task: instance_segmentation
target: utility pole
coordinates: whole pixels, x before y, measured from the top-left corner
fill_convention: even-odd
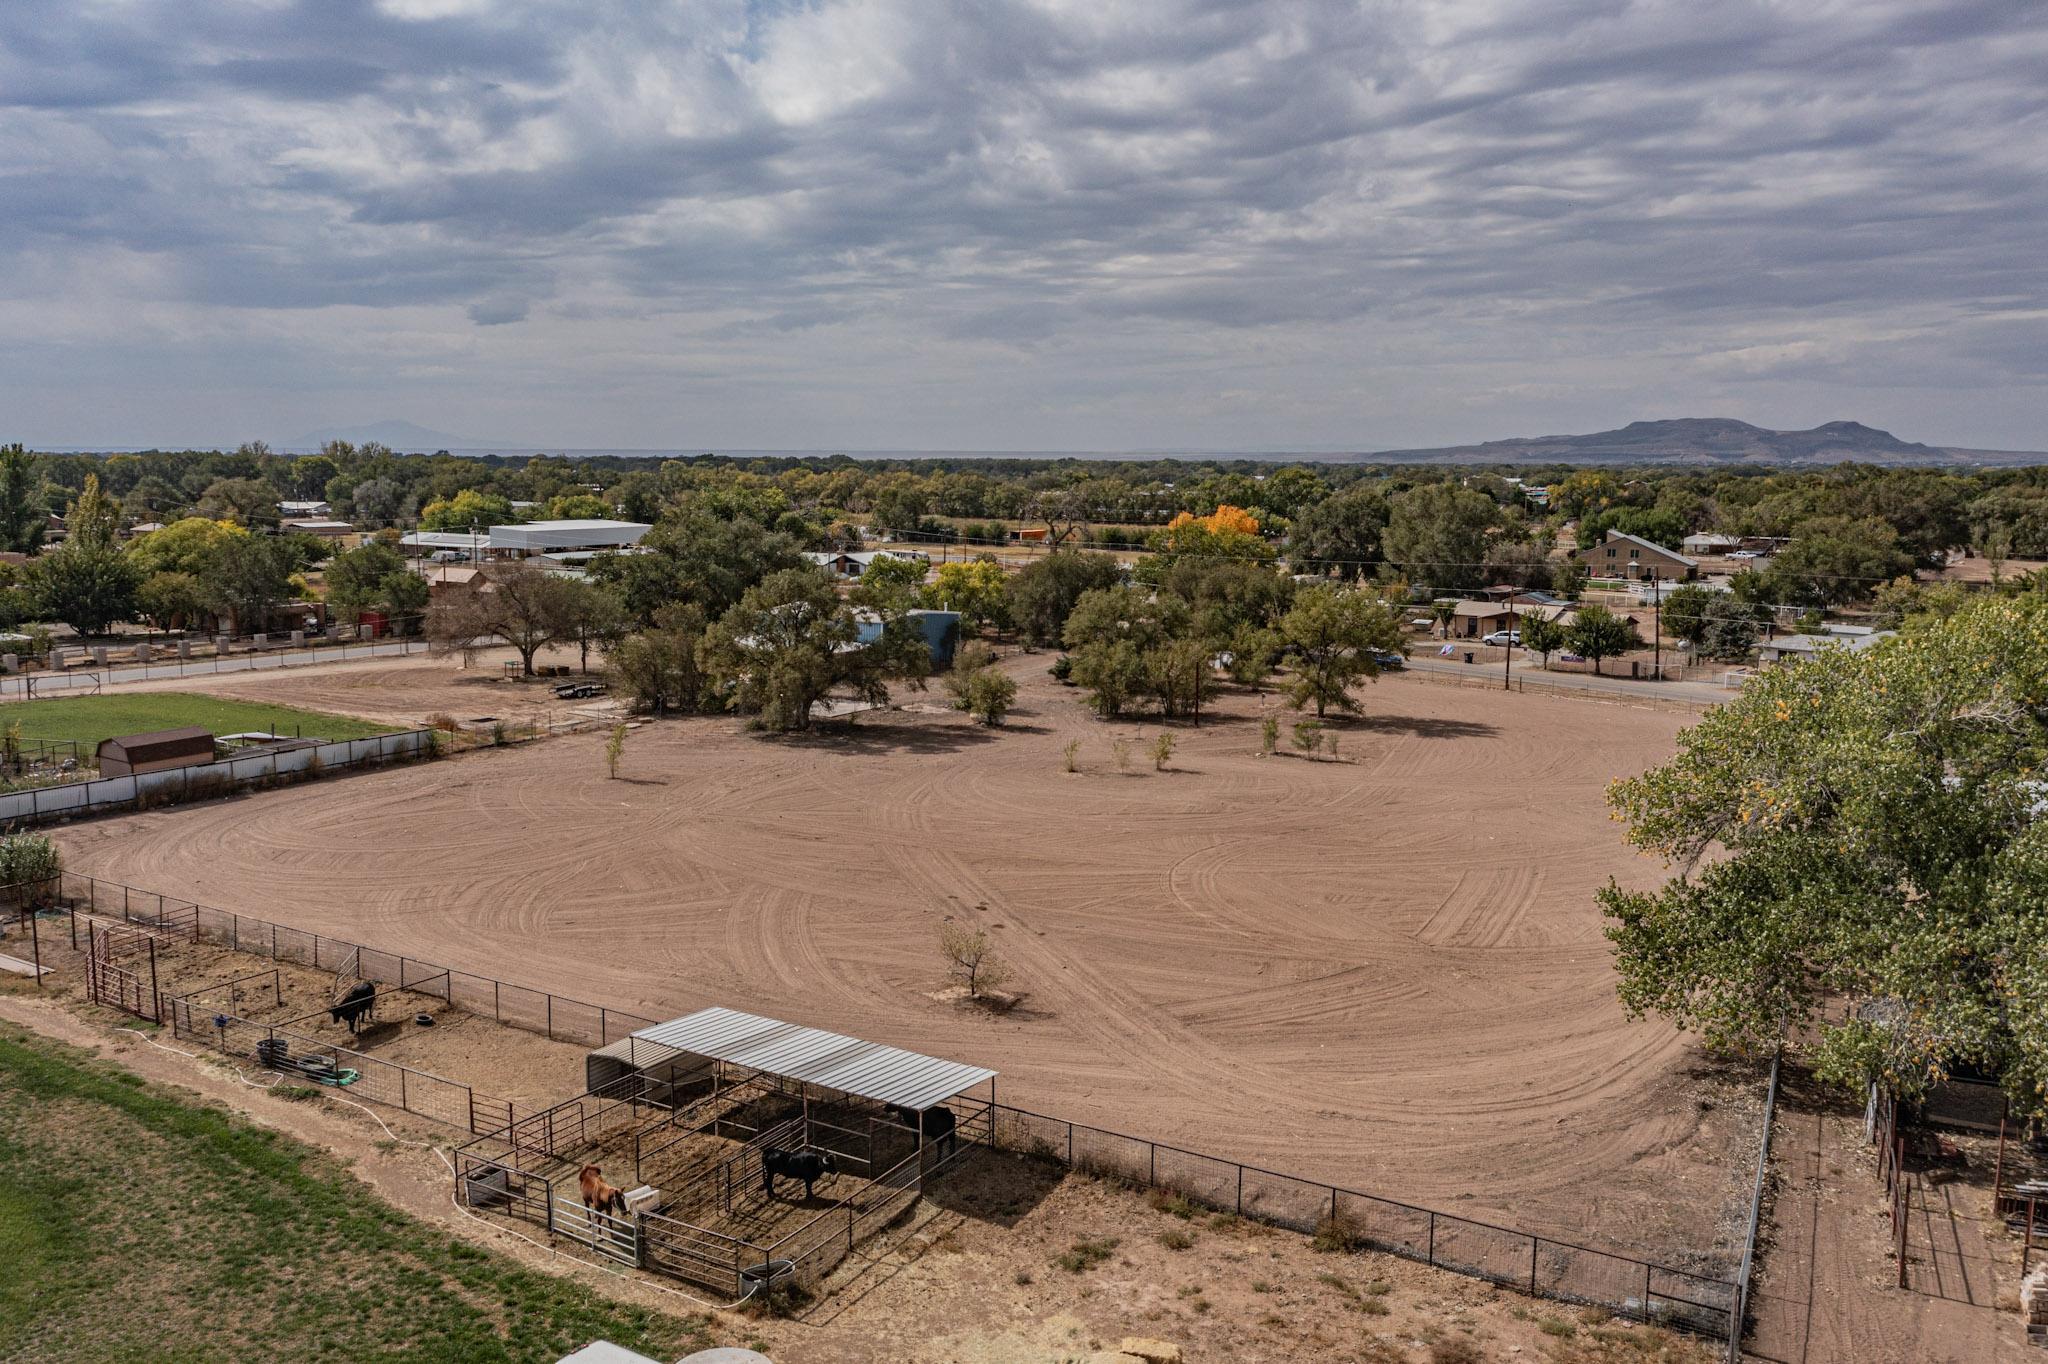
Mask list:
[[[1653,629],[1653,679],[1661,681],[1661,589],[1658,575],[1653,566],[1650,577],[1653,599],[1654,620]]]
[[[1515,623],[1510,627],[1510,639],[1504,649],[1504,690],[1511,690],[1511,668],[1514,639],[1519,633],[1519,626],[1522,618],[1518,615],[1514,619]]]

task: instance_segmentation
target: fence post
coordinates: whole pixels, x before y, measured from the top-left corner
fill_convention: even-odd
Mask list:
[[[493,978],[493,998],[494,1022],[502,1023],[499,999],[501,982]]]
[[[1648,1262],[1644,1262],[1644,1286],[1641,1301],[1641,1311],[1642,1319],[1647,1325],[1651,1319],[1650,1305],[1651,1293],[1651,1268]],[[1730,1326],[1735,1345],[1731,1347],[1731,1351],[1738,1351],[1741,1337],[1741,1321],[1737,1320]],[[1738,1304],[1736,1311],[1738,1318],[1746,1316],[1746,1311],[1741,1304],[1744,1294],[1738,1286],[1737,1298]]]
[[[1237,1170],[1236,1214],[1242,1217],[1243,1209],[1243,1195],[1244,1167],[1239,1163]]]
[[[401,1100],[400,1106],[402,1110],[410,1111],[407,1096],[407,1089],[406,1080],[407,1068],[402,1066],[399,1068],[400,1076]]]
[[[549,1040],[553,1041],[552,1030],[552,1014],[553,996],[549,992],[546,996],[547,1001],[546,1012],[546,1034]]]
[[[1537,1270],[1538,1250],[1540,1243],[1540,1237],[1531,1237],[1531,1246],[1530,1294],[1534,1297],[1537,1293]]]
[[[600,1046],[608,1045],[608,1014],[606,1008],[600,1007]]]
[[[1436,1262],[1435,1257],[1436,1232],[1437,1214],[1433,1210],[1429,1212],[1427,1263],[1434,1267]]]
[[[1071,1169],[1074,1165],[1074,1139],[1073,1124],[1069,1121],[1067,1136],[1067,1163]]]

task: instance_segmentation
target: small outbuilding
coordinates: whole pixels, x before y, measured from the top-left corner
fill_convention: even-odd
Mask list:
[[[110,738],[102,741],[97,748],[98,767],[103,776],[131,775],[209,763],[215,759],[215,742],[212,733],[200,727],[190,726]]]

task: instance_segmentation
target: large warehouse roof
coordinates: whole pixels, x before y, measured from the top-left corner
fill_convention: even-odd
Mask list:
[[[883,1103],[923,1110],[994,1078],[997,1072],[716,1006],[632,1033],[631,1038]]]
[[[538,552],[591,549],[620,548],[636,544],[652,528],[648,524],[605,519],[569,519],[491,526],[488,541],[493,549]]]

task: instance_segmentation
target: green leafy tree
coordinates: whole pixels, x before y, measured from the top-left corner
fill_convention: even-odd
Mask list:
[[[697,711],[705,707],[709,682],[698,658],[707,623],[700,608],[687,604],[665,608],[657,614],[657,624],[619,638],[608,651],[606,673],[613,688],[625,696],[636,708],[659,714]]]
[[[1572,650],[1593,662],[1595,672],[1599,673],[1601,660],[1624,653],[1640,644],[1634,627],[1630,621],[1604,606],[1594,604],[1580,607],[1567,631],[1568,644]]]
[[[207,611],[207,597],[199,579],[190,574],[174,571],[154,573],[141,582],[137,595],[137,609],[157,628],[165,631],[189,627]]]
[[[1577,601],[1583,592],[1590,577],[1590,572],[1585,564],[1569,559],[1558,563],[1552,570],[1552,592],[1566,600]]]
[[[30,562],[30,594],[40,614],[68,623],[82,634],[101,634],[114,622],[131,616],[142,576],[115,540],[120,521],[119,506],[102,491],[96,474],[87,474],[83,489],[67,511],[68,534],[64,544]]]
[[[545,518],[550,520],[609,519],[614,518],[614,510],[601,496],[587,492],[559,495],[549,500],[544,510]]]
[[[1323,718],[1331,707],[1353,713],[1361,708],[1349,690],[1360,679],[1376,679],[1380,670],[1375,654],[1404,651],[1398,617],[1388,604],[1366,592],[1319,584],[1298,592],[1293,606],[1279,622],[1279,632],[1291,654],[1292,673],[1284,688],[1290,705],[1299,710],[1313,703],[1318,718]]]
[[[20,443],[0,447],[0,550],[31,555],[42,546],[48,527],[48,505],[42,493],[34,459]]]
[[[1550,656],[1553,652],[1566,646],[1569,633],[1567,627],[1552,617],[1536,612],[1521,617],[1518,627],[1521,637],[1522,647],[1540,655],[1543,667],[1547,668]]]
[[[590,652],[593,647],[607,648],[624,635],[630,623],[619,593],[608,585],[591,579],[572,578],[567,580],[569,590],[564,601],[569,623],[566,637],[578,647],[580,672],[588,673]]]
[[[480,533],[493,525],[510,524],[516,520],[508,498],[474,489],[463,489],[451,498],[432,500],[421,509],[421,525],[424,530],[446,532],[466,532],[474,528]]]
[[[868,562],[852,592],[852,598],[857,604],[887,613],[899,613],[917,606],[922,599],[927,566],[923,561],[892,555],[881,555]]]
[[[337,618],[354,625],[366,610],[382,610],[397,614],[405,610],[417,610],[426,600],[426,583],[410,570],[404,558],[393,548],[373,541],[336,555],[326,568],[327,603]],[[418,582],[420,591],[412,588],[410,582]]]
[[[1008,576],[993,556],[983,555],[970,560],[944,563],[936,569],[932,586],[926,590],[925,599],[932,607],[960,612],[964,625],[970,630],[1005,627],[1009,624]]]
[[[278,488],[266,480],[257,478],[221,478],[208,485],[197,500],[196,513],[208,519],[232,521],[248,529],[275,527],[280,521]]]
[[[887,704],[890,682],[906,678],[920,685],[930,666],[929,650],[920,633],[901,617],[886,621],[880,638],[862,645],[852,607],[841,600],[826,577],[813,570],[787,570],[773,574],[751,589],[706,632],[702,655],[707,671],[735,708],[756,714],[762,727],[779,731],[809,730],[814,706],[837,688],[874,705]]]
[[[1698,645],[1706,632],[1720,594],[1694,584],[1684,584],[1669,591],[1664,597],[1661,614],[1663,628],[1674,637],[1694,646]]]
[[[272,613],[294,595],[293,574],[297,566],[293,550],[287,541],[276,537],[242,535],[223,537],[206,557],[197,576],[210,611],[230,621],[233,633],[249,633],[263,629]]]
[[[738,603],[745,592],[773,573],[806,567],[798,541],[788,533],[769,529],[748,517],[724,519],[695,507],[657,525],[640,542],[641,553],[600,555],[591,563],[591,576],[617,588],[628,615],[642,626],[651,626],[661,609],[680,604],[695,605],[713,620]]]
[[[1071,679],[1090,692],[1093,705],[1102,719],[1116,718],[1153,690],[1161,675],[1148,658],[1186,633],[1190,618],[1186,604],[1170,594],[1153,592],[1133,584],[1091,590],[1081,597],[1067,617],[1063,636],[1072,662]],[[1167,679],[1168,687],[1178,679]]]
[[[1060,550],[1030,563],[1012,579],[1009,588],[1012,615],[1018,628],[1030,643],[1044,647],[1060,644],[1067,620],[1077,603],[1087,592],[1116,586],[1124,577],[1118,561],[1112,555],[1074,550]]]
[[[1824,607],[1871,599],[1879,586],[1913,570],[1913,556],[1901,546],[1899,534],[1891,525],[1874,517],[1859,518],[1820,517],[1801,525],[1793,541],[1775,554],[1764,572],[1767,592],[1777,603]]]
[[[1636,845],[1674,862],[1679,872],[1658,891],[1603,890],[1624,1002],[1633,1013],[1658,1012],[1722,1049],[1758,1054],[1784,1042],[1811,1049],[1821,1073],[1852,1087],[1878,1079],[1911,1096],[1964,1060],[2000,1073],[2021,1119],[2041,1119],[2048,1103],[2048,822],[2040,819],[2040,771],[2048,750],[2048,598],[1980,598],[1947,617],[1914,619],[1901,637],[1859,652],[1827,649],[1814,661],[1765,671],[1682,735],[1674,761],[1612,788],[1610,799]]]
[[[1488,533],[1500,519],[1499,507],[1491,498],[1448,482],[1418,486],[1393,498],[1384,543],[1385,557],[1401,568],[1410,580],[1440,589],[1476,588],[1483,580],[1482,565],[1488,546]]]

